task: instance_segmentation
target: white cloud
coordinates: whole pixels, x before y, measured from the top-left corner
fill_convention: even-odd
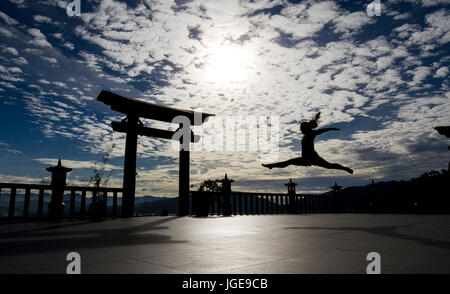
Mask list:
[[[0,11],[0,19],[2,19],[6,24],[11,25],[18,25],[19,23],[18,21],[10,17],[4,13]]]
[[[60,40],[64,40],[63,35],[60,33],[56,33],[52,35],[53,37]]]
[[[38,15],[34,15],[33,18],[35,22],[42,23],[52,23],[52,19],[46,16]]]
[[[45,79],[41,79],[37,81],[40,83],[45,84],[49,84],[51,83],[47,80]]]
[[[76,169],[90,169],[94,166],[96,162],[94,161],[84,161],[74,160],[62,159],[62,165],[69,168]],[[35,158],[37,159],[33,159],[33,160],[43,164],[51,165],[55,165],[59,162],[57,158]],[[122,169],[122,167],[117,166],[109,164],[105,164],[104,166],[105,170],[115,170]],[[97,166],[98,168],[101,163],[102,162],[97,162]]]
[[[7,29],[3,27],[0,27],[0,34],[9,38],[14,36],[13,33],[12,33]]]
[[[422,4],[424,7],[428,7],[435,6],[443,4],[449,4],[449,1],[447,0],[422,0]]]
[[[413,75],[413,78],[411,82],[409,83],[407,83],[411,86],[416,86],[420,84],[431,72],[431,68],[429,67],[423,66],[419,66],[414,69],[407,72]]]
[[[21,57],[11,59],[11,61],[19,65],[24,66],[22,65],[27,65],[28,63],[28,62],[25,58],[21,56]]]
[[[449,71],[448,67],[442,67],[438,69],[435,74],[434,77],[440,78],[442,77],[444,78],[448,76]]]
[[[58,63],[57,59],[53,57],[41,56],[42,59],[50,63],[54,64]]]
[[[0,174],[0,181],[2,182],[11,183],[15,183],[36,184],[40,184],[44,183],[49,184],[50,182],[50,178],[38,178],[30,176],[14,176],[10,175]]]
[[[67,42],[62,45],[70,50],[74,50],[75,47],[73,43],[69,42]]]
[[[8,0],[8,1],[13,3],[17,5],[19,9],[20,8],[25,8],[28,6],[25,4],[25,0]]]
[[[33,40],[30,41],[31,44],[41,47],[49,47],[51,48],[52,46],[47,40],[45,36],[40,30],[35,28],[32,28],[28,30],[28,32],[32,37],[33,35]]]
[[[2,50],[3,52],[7,53],[17,56],[19,55],[18,50],[12,47],[3,47]]]
[[[68,2],[64,0],[39,0],[39,3],[47,5],[64,9],[66,9],[67,6],[69,2]]]
[[[23,155],[23,152],[20,151],[14,148],[13,148],[8,144],[4,142],[0,141],[0,152],[2,151],[6,151],[6,152],[15,154],[19,154]]]
[[[334,20],[336,28],[336,32],[343,32],[347,34],[356,33],[364,26],[366,25],[374,22],[374,20],[369,17],[368,16],[365,12],[354,12],[347,14],[341,15]]]

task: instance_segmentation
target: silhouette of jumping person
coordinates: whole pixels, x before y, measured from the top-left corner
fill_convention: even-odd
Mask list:
[[[346,171],[351,174],[353,174],[353,170],[349,168],[336,163],[330,163],[325,160],[318,155],[314,148],[314,140],[316,136],[331,130],[340,130],[336,128],[326,128],[315,130],[314,129],[318,127],[318,121],[320,117],[320,112],[318,112],[315,117],[308,122],[304,122],[300,124],[300,129],[304,136],[301,142],[302,148],[302,156],[292,159],[285,161],[269,164],[261,164],[265,167],[271,169],[275,167],[284,168],[290,165],[305,166],[311,166],[313,165],[322,167],[328,169],[337,169]]]

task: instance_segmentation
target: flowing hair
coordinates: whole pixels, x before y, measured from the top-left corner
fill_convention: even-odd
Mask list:
[[[321,112],[318,112],[315,116],[315,117],[310,120],[309,123],[312,129],[317,128],[318,126]]]

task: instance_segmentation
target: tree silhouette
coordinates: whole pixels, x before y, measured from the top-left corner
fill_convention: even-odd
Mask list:
[[[108,146],[105,152],[101,157],[100,164],[97,160],[91,168],[92,170],[92,174],[89,181],[89,185],[93,184],[97,189],[93,196],[92,202],[89,207],[90,214],[94,217],[99,217],[103,216],[106,212],[107,200],[107,194],[103,191],[100,190],[100,187],[106,187],[109,181],[112,174],[113,170],[106,170],[107,163],[110,159],[112,152],[116,145],[112,144],[111,146]]]

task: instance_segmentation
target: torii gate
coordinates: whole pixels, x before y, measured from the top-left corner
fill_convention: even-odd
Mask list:
[[[126,133],[125,157],[124,166],[122,206],[122,216],[125,217],[133,216],[134,210],[136,175],[137,139],[138,135],[168,139],[172,139],[176,132],[154,128],[144,127],[139,118],[144,118],[171,123],[176,116],[183,116],[189,119],[191,125],[201,124],[210,116],[214,116],[214,114],[204,113],[195,113],[201,116],[201,122],[194,119],[194,111],[172,108],[121,96],[108,91],[102,90],[96,99],[110,106],[112,110],[120,112],[126,115],[126,118],[120,122],[112,122],[112,127],[114,131]],[[183,216],[187,215],[189,211],[189,177],[190,171],[189,167],[190,155],[189,143],[184,145],[188,148],[181,149],[182,141],[182,136],[180,142],[179,177],[179,208],[178,215]],[[201,137],[193,135],[190,142],[197,142]]]

